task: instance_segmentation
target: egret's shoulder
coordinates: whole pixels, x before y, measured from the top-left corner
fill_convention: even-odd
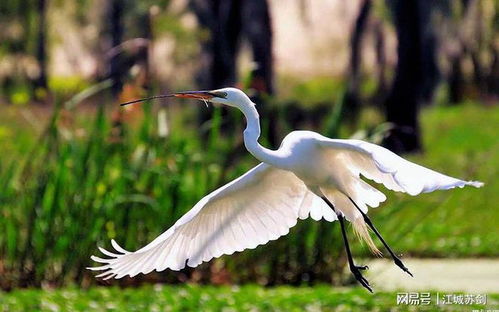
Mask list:
[[[324,138],[323,136],[318,133],[312,131],[306,130],[297,130],[290,132],[284,139],[284,140],[309,139],[319,139]]]
[[[289,133],[283,140],[281,146],[294,146],[298,144],[308,144],[316,142],[318,142],[324,137],[319,134],[315,132],[306,130],[297,130]]]

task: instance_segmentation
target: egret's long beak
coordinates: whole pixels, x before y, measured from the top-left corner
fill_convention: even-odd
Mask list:
[[[153,96],[151,97],[135,100],[127,102],[120,104],[120,106],[123,106],[136,103],[154,99],[163,98],[173,97],[197,99],[206,101],[211,99],[216,96],[216,95],[209,91],[187,91],[183,92],[179,92],[171,94]]]

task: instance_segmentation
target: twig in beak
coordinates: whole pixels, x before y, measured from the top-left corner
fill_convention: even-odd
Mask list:
[[[136,103],[145,101],[154,99],[165,98],[172,97],[176,96],[172,94],[168,94],[166,95],[159,95],[146,98],[135,100],[127,102],[120,104],[120,106],[123,106]]]
[[[136,103],[154,99],[163,98],[173,97],[184,98],[188,98],[202,100],[208,108],[208,104],[207,100],[213,98],[214,96],[207,91],[190,91],[188,92],[180,92],[171,94],[163,95],[159,95],[141,99],[131,101],[120,104],[120,106],[123,106]]]

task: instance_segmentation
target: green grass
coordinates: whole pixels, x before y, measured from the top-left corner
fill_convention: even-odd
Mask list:
[[[499,107],[479,107],[471,104],[453,107],[435,107],[424,110],[421,117],[426,153],[409,157],[413,161],[446,174],[468,180],[479,180],[486,183],[482,189],[469,188],[435,192],[414,197],[404,194],[390,193],[387,204],[379,209],[372,210],[375,220],[387,237],[401,253],[425,257],[472,257],[476,256],[491,257],[499,257],[499,227],[497,227],[499,194],[499,141],[497,137],[499,130]]]
[[[487,294],[487,305],[445,305],[436,306],[436,292],[431,292],[431,304],[426,306],[420,305],[396,305],[396,292],[378,292],[371,294],[360,288],[348,289],[333,288],[329,286],[303,287],[294,288],[288,287],[264,288],[252,285],[227,287],[185,285],[187,286],[163,286],[158,285],[136,288],[97,287],[84,290],[73,288],[50,290],[31,289],[19,290],[8,293],[0,293],[0,311],[472,311],[472,309],[488,309],[499,308],[499,294]]]
[[[241,147],[241,129],[224,135],[219,133],[220,113],[215,109],[213,121],[205,127],[206,139],[201,138],[192,113],[183,106],[169,107],[170,133],[167,138],[159,135],[157,114],[146,104],[136,113],[123,121],[122,132],[113,123],[110,114],[103,111],[73,112],[64,111],[52,116],[43,136],[37,135],[32,125],[12,112],[7,115],[0,114],[0,144],[9,152],[0,154],[0,232],[7,235],[0,235],[0,259],[4,272],[0,287],[31,286],[49,282],[61,285],[70,282],[80,284],[95,280],[85,267],[92,264],[88,256],[97,253],[96,245],[108,247],[110,238],[116,238],[125,248],[133,250],[142,246],[162,232],[209,191],[238,176],[258,162]],[[499,229],[494,222],[498,219],[499,186],[497,181],[499,154],[498,140],[499,108],[471,104],[453,107],[434,107],[424,110],[421,117],[426,153],[409,157],[417,162],[453,176],[484,181],[487,185],[481,189],[466,188],[411,197],[386,191],[389,196],[387,203],[380,208],[371,210],[374,221],[395,250],[401,254],[425,257],[499,257]],[[286,283],[296,284],[323,281],[341,284],[343,266],[345,262],[338,225],[308,220],[300,222],[287,236],[259,248],[213,261],[199,270],[202,282],[211,280],[210,265],[227,269],[233,283],[257,282],[263,284]],[[355,255],[369,255],[366,247],[353,242]],[[176,281],[177,274],[162,275],[168,281]],[[235,111],[236,118],[243,117]],[[370,113],[369,120],[376,121]]]

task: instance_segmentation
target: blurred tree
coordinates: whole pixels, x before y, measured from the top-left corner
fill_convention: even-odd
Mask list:
[[[250,1],[240,0],[191,0],[188,4],[197,17],[201,27],[209,32],[208,36],[201,44],[201,68],[196,79],[199,89],[212,89],[236,85],[237,79],[237,58],[242,40],[246,39],[252,52],[254,63],[250,76],[248,86],[256,92],[253,96],[253,100],[260,102],[264,99],[261,94],[272,94],[274,90],[273,83],[272,38],[271,20],[267,0],[254,0]],[[225,131],[229,131],[234,127],[235,122],[226,117],[222,126]],[[203,123],[211,118],[211,113],[201,110],[198,122]],[[272,126],[268,130],[271,143],[274,143],[276,130]],[[223,107],[222,112],[224,116],[229,116],[227,110]],[[271,121],[270,125],[275,125]]]
[[[138,29],[139,31],[138,36],[141,40],[143,44],[137,49],[137,58],[136,62],[141,69],[138,79],[138,83],[142,88],[149,89],[151,85],[151,74],[149,64],[149,55],[150,43],[153,39],[151,15],[147,8],[138,12]]]
[[[362,43],[372,4],[370,0],[363,0],[360,6],[359,12],[355,22],[350,40],[350,55],[348,71],[348,78],[347,89],[344,101],[345,114],[348,120],[351,121],[356,120],[361,104],[359,96],[359,91],[361,76],[360,70],[361,66],[361,61]]]
[[[273,83],[273,68],[272,49],[273,45],[272,40],[272,31],[270,15],[268,5],[266,0],[255,0],[251,1],[242,1],[242,11],[243,31],[247,38],[251,47],[255,65],[252,70],[251,77],[250,87],[260,93],[273,94],[274,90]]]
[[[201,26],[209,31],[209,37],[202,42],[201,60],[202,69],[197,78],[199,87],[205,89],[219,88],[235,84],[237,79],[236,59],[238,54],[242,37],[246,38],[251,48],[255,65],[252,71],[250,84],[257,92],[273,93],[272,39],[270,16],[267,1],[263,0],[246,1],[240,0],[212,0],[208,1],[200,0],[190,0],[190,7],[196,15]]]
[[[37,31],[36,58],[38,62],[39,70],[37,77],[33,80],[34,95],[36,100],[41,101],[45,100],[46,98],[48,86],[47,79],[47,54],[46,43],[47,35],[46,37],[47,30],[46,19],[47,5],[46,0],[38,0],[37,3],[38,18]]]
[[[0,1],[0,27],[2,31],[0,35],[0,53],[3,69],[1,73],[0,82],[3,93],[14,103],[22,104],[27,103],[31,99],[35,99],[41,102],[47,94],[47,50],[46,46],[47,36],[47,4],[46,0],[29,1],[25,0],[17,0],[13,1]]]
[[[489,93],[497,98],[498,96],[499,98],[499,48],[495,43],[491,43],[490,45],[490,49],[492,54],[492,63],[490,69],[489,75],[488,75],[486,83],[487,83],[487,89]]]
[[[373,23],[373,28],[375,44],[376,62],[375,74],[377,83],[377,88],[371,100],[374,104],[379,104],[383,103],[387,92],[388,87],[386,71],[387,69],[387,62],[385,52],[385,32],[382,20],[376,19]]]
[[[107,9],[107,14],[105,14],[105,18],[108,24],[108,31],[111,48],[116,48],[122,43],[124,30],[123,22],[124,8],[124,0],[110,0]],[[112,89],[113,96],[116,98],[121,91],[123,86],[124,67],[121,61],[122,53],[119,51],[110,55],[108,78],[111,78],[113,82]]]
[[[122,92],[123,88],[131,74],[130,70],[136,65],[138,70],[133,73],[133,83],[136,93],[140,94],[140,89],[149,87],[151,82],[149,68],[149,49],[152,38],[152,28],[149,9],[150,5],[142,3],[129,3],[124,0],[111,0],[106,3],[104,18],[103,31],[100,40],[102,41],[101,46],[105,56],[103,60],[103,64],[107,69],[103,76],[103,79],[112,79],[113,83],[111,90],[114,97],[118,97]]]
[[[205,89],[212,89],[234,84],[236,80],[236,57],[240,28],[239,3],[236,1],[224,1],[212,0],[208,1],[200,0],[192,0],[189,5],[196,15],[201,27],[209,31],[208,38],[201,42],[201,71],[198,73],[197,82],[200,88]]]
[[[434,3],[430,1],[420,0],[409,1],[405,0],[391,0],[389,2],[395,24],[398,42],[397,49],[398,60],[393,84],[385,103],[387,121],[392,123],[394,127],[388,134],[383,143],[388,148],[397,153],[421,151],[420,131],[418,117],[419,109],[421,105],[432,101],[433,93],[439,78],[439,72],[436,61],[436,41],[435,30],[431,19]]]
[[[444,53],[449,62],[449,70],[447,74],[447,82],[449,86],[449,102],[453,104],[461,103],[466,97],[473,96],[497,95],[497,88],[491,87],[490,82],[496,80],[493,75],[497,76],[497,69],[495,61],[497,50],[495,35],[497,27],[498,11],[488,1],[470,0],[452,1],[448,0],[441,6],[443,14],[446,18],[445,23],[448,28],[440,33],[443,38]]]
[[[449,57],[449,71],[447,76],[447,80],[449,88],[449,102],[454,104],[462,102],[465,95],[465,86],[466,81],[465,74],[463,70],[463,61],[473,48],[472,40],[464,34],[471,32],[469,28],[465,33],[463,25],[469,26],[470,19],[474,18],[472,7],[476,6],[476,1],[464,0],[459,1],[446,1],[442,7],[443,13],[449,21],[451,35],[449,41],[453,43],[447,53]],[[472,57],[473,60],[475,81],[481,80],[481,75],[480,66],[477,61],[476,57]]]

